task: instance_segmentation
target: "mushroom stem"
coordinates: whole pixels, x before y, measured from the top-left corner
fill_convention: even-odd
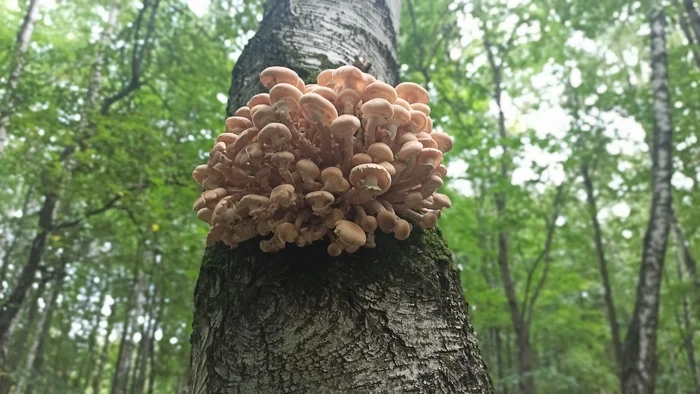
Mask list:
[[[375,141],[376,126],[377,120],[375,116],[370,116],[367,121],[364,128],[364,149],[367,150]]]

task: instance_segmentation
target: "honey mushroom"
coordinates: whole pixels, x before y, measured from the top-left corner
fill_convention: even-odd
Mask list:
[[[401,241],[409,237],[414,225],[424,228],[434,228],[443,209],[451,207],[450,197],[436,192],[443,184],[446,168],[442,163],[443,155],[453,147],[450,135],[433,130],[427,90],[415,83],[405,82],[393,87],[352,66],[320,71],[315,84],[305,84],[293,70],[276,66],[265,69],[260,75],[260,83],[271,91],[255,95],[226,120],[224,132],[217,136],[206,163],[196,167],[191,176],[204,190],[193,206],[198,218],[211,226],[207,239],[207,245],[220,241],[232,247],[258,236],[268,237],[259,243],[261,250],[268,253],[278,252],[293,243],[300,247],[325,239],[329,240],[328,253],[334,256],[376,246],[374,234],[377,228]]]

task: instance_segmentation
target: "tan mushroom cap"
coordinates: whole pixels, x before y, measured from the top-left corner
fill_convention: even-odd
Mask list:
[[[362,112],[364,117],[375,117],[380,120],[376,125],[381,125],[386,123],[393,115],[393,108],[392,104],[388,101],[380,98],[376,98],[366,102],[362,106]]]
[[[393,104],[394,113],[391,119],[390,118],[390,123],[401,125],[408,123],[411,119],[410,111],[397,104]]]
[[[360,120],[355,116],[347,114],[338,116],[330,125],[329,128],[332,134],[336,139],[341,140],[354,135],[361,126]]]
[[[416,132],[422,131],[426,126],[428,123],[428,118],[423,112],[415,110],[411,110],[409,111],[411,118],[411,123],[413,123],[414,124],[416,128]]]
[[[247,194],[241,198],[237,205],[240,209],[248,209],[252,212],[262,208],[267,208],[271,204],[271,200],[268,197],[256,194]]]
[[[291,133],[289,129],[284,124],[278,123],[268,123],[264,128],[259,131],[258,138],[259,142],[268,145],[276,146],[281,144],[288,143],[291,139]]]
[[[430,107],[426,104],[418,102],[415,103],[411,104],[410,105],[411,109],[416,110],[422,112],[428,117],[430,116],[431,111]]]
[[[428,165],[434,168],[441,164],[443,156],[442,152],[440,150],[433,148],[423,148],[419,154],[416,162],[419,164]]]
[[[393,160],[393,153],[390,147],[383,143],[379,142],[373,144],[369,146],[367,152],[372,158],[375,163],[388,162]]]
[[[296,72],[292,70],[285,67],[274,66],[267,68],[260,73],[260,81],[265,87],[270,88],[274,86],[279,83],[286,83],[296,86],[299,78]]]
[[[340,86],[353,89],[360,93],[364,90],[365,84],[364,73],[356,67],[351,65],[346,65],[338,68],[333,72],[332,76],[334,83],[338,86]]]
[[[393,177],[396,173],[396,169],[392,163],[387,161],[385,161],[378,163],[378,164],[385,168],[390,175],[391,176]]]
[[[216,142],[222,142],[227,146],[233,143],[238,139],[238,135],[231,133],[223,133],[216,137]]]
[[[429,133],[423,131],[416,134],[417,140],[426,148],[438,148],[438,144],[436,142]]]
[[[439,193],[435,193],[432,197],[433,197],[434,204],[438,206],[438,208],[450,208],[451,206],[451,201],[449,197],[447,195]]]
[[[351,184],[357,188],[371,191],[375,196],[386,192],[391,185],[391,177],[386,169],[380,165],[372,163],[357,165],[351,170],[349,178]]]
[[[336,91],[330,88],[323,86],[318,86],[309,91],[312,93],[318,94],[330,102],[333,103],[337,101],[339,97],[337,92]],[[307,93],[309,92],[304,92]]]
[[[289,184],[280,184],[273,189],[270,194],[270,199],[272,203],[285,207],[290,206],[296,200],[295,187]]]
[[[412,109],[409,103],[405,100],[399,97],[398,97],[395,102],[395,104],[399,105],[406,109],[406,110],[410,110]]]
[[[321,180],[324,184],[323,190],[334,193],[340,193],[344,192],[348,190],[350,186],[348,182],[344,178],[342,170],[336,167],[329,167],[324,169],[321,173]]]
[[[334,69],[328,69],[321,71],[317,76],[317,84],[320,86],[327,87],[328,84],[332,82]]]
[[[252,113],[252,117],[253,123],[257,129],[262,129],[267,125],[278,121],[278,117],[276,111],[270,106],[263,106],[255,107]]]
[[[453,145],[452,138],[448,134],[439,132],[432,132],[430,135],[437,144],[438,149],[445,153],[451,150]]]
[[[367,102],[373,99],[377,98],[381,98],[393,104],[397,98],[397,94],[395,89],[391,86],[381,81],[376,81],[366,86],[362,94],[362,101]]]
[[[244,106],[237,109],[235,113],[235,116],[243,117],[249,119],[250,121],[251,117],[251,111],[249,107],[248,106]]]
[[[427,91],[421,86],[415,83],[411,82],[404,82],[396,86],[396,91],[399,97],[405,100],[410,104],[416,103],[420,103],[427,104],[429,101],[429,95]]]
[[[240,131],[244,130],[253,126],[252,122],[248,119],[243,117],[238,116],[234,116],[226,119],[226,132],[232,132],[237,135]],[[238,133],[234,132],[238,129]]]
[[[372,163],[372,158],[369,154],[365,153],[358,153],[352,156],[351,163],[353,167],[361,165],[361,164]]]
[[[315,191],[309,193],[305,195],[305,199],[313,206],[314,211],[323,210],[327,208],[335,202],[335,197],[330,192],[324,191]]]
[[[286,151],[281,151],[272,155],[270,159],[272,163],[278,167],[283,166],[287,166],[295,160],[294,154],[290,152]]]
[[[338,117],[337,109],[335,107],[332,103],[318,94],[314,93],[306,93],[301,96],[300,103],[310,121],[315,124],[318,123],[328,126],[332,121]]]
[[[298,230],[294,224],[286,222],[283,222],[276,227],[275,233],[275,237],[284,243],[293,243],[298,235],[299,235]]]
[[[336,223],[334,232],[340,244],[347,248],[359,247],[363,245],[367,242],[366,234],[362,228],[353,222],[346,220],[341,220]]]
[[[267,93],[262,93],[255,95],[248,101],[247,105],[251,110],[256,107],[262,105],[271,105],[270,95]]]
[[[302,174],[302,177],[306,176],[313,180],[318,180],[321,172],[318,166],[312,161],[308,159],[301,159],[296,164],[296,170]]]
[[[411,226],[409,222],[403,219],[399,219],[397,223],[394,228],[394,234],[397,240],[403,240],[407,239],[410,235],[411,231]]]
[[[424,149],[425,149],[421,143],[417,141],[409,141],[403,145],[397,154],[397,158],[404,161],[416,156]]]
[[[298,107],[299,100],[303,93],[296,87],[290,84],[284,83],[278,83],[270,89],[269,97],[272,104],[280,103],[284,103],[288,105],[292,104],[292,108]]]

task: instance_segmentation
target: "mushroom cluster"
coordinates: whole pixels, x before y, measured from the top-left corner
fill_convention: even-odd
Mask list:
[[[260,81],[270,92],[254,96],[226,120],[226,131],[217,137],[207,163],[199,166],[193,172],[193,179],[205,189],[194,205],[198,218],[212,225],[207,237],[208,245],[220,240],[232,247],[259,235],[272,237],[259,243],[263,252],[277,252],[292,242],[302,247],[325,238],[329,239],[328,253],[336,257],[344,250],[351,253],[362,247],[375,247],[374,234],[377,227],[401,240],[408,238],[414,223],[423,228],[434,228],[442,208],[450,207],[449,197],[435,192],[442,186],[447,167],[441,164],[443,153],[451,149],[452,141],[448,134],[432,131],[428,91],[414,83],[406,82],[392,87],[351,65],[319,72],[316,84],[306,85],[294,71],[283,67],[269,67],[260,74]]]

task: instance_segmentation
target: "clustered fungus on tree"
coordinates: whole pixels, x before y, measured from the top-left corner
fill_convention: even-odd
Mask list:
[[[443,153],[451,149],[452,141],[448,134],[432,131],[428,91],[414,83],[404,82],[394,88],[351,65],[319,72],[316,84],[305,85],[295,72],[283,67],[269,67],[260,74],[260,81],[270,91],[252,97],[247,104],[226,120],[226,132],[217,136],[207,164],[196,167],[192,176],[205,190],[193,205],[198,218],[212,225],[207,237],[208,245],[220,240],[232,247],[259,235],[272,237],[259,243],[263,252],[278,252],[291,242],[301,247],[325,238],[329,238],[328,254],[338,256],[344,250],[351,254],[361,247],[375,248],[374,233],[377,227],[401,240],[408,238],[414,223],[423,228],[434,228],[442,208],[450,207],[449,197],[435,192],[443,185],[446,168],[441,164]]]

